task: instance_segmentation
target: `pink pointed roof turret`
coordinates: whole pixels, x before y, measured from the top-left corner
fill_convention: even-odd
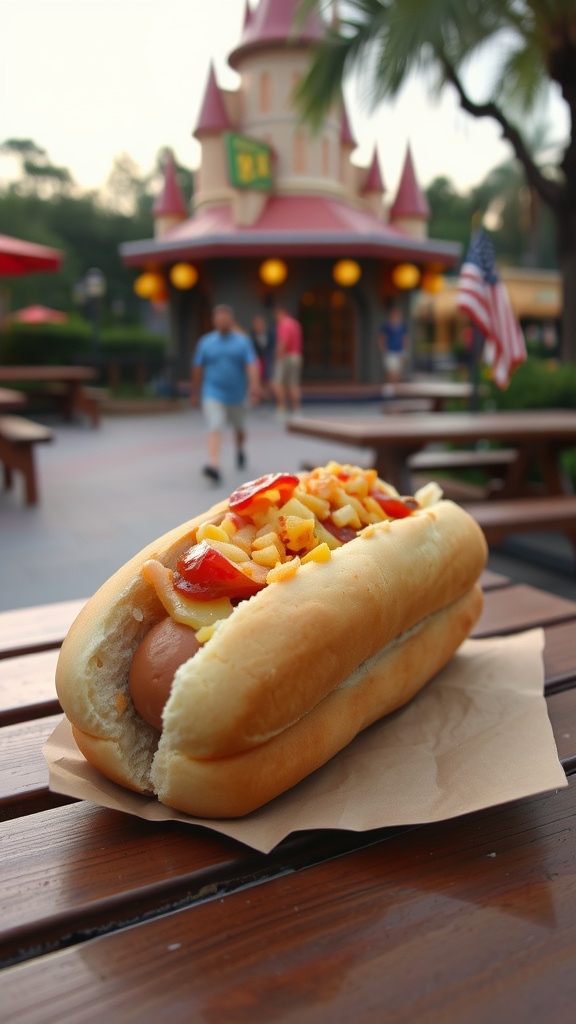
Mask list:
[[[249,2],[249,0],[245,0],[245,8],[243,26],[243,35],[247,30],[249,25],[252,18],[252,11]]]
[[[163,217],[175,217],[182,218],[187,215],[187,209],[177,179],[175,162],[172,151],[168,151],[164,168],[164,180],[163,187],[153,205],[152,211],[154,218]]]
[[[426,198],[417,181],[412,158],[410,146],[408,145],[402,174],[396,197],[390,211],[390,220],[405,218],[428,220],[430,216],[430,209]]]
[[[230,130],[231,126],[222,95],[216,79],[213,63],[211,62],[208,80],[200,113],[197,125],[193,133],[196,137],[209,132],[221,132]]]
[[[342,111],[340,135],[340,143],[344,146],[348,146],[351,148],[355,148],[357,144],[355,139],[352,133],[346,108],[344,100],[342,97]]]
[[[372,161],[362,191],[365,194],[370,192],[384,194],[385,188],[380,169],[378,154],[375,148]]]
[[[258,7],[251,11],[249,19],[245,23],[242,38],[238,47],[230,55],[227,62],[236,69],[243,56],[252,51],[279,47],[284,48],[290,45],[306,46],[318,44],[323,37],[325,26],[319,15],[313,11],[302,26],[295,29],[294,25],[299,5],[299,0],[260,0]]]

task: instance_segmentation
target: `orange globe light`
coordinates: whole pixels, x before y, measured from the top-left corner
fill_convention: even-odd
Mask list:
[[[445,283],[444,278],[440,273],[426,272],[423,276],[420,285],[423,291],[431,294],[435,294],[441,291],[444,287]]]
[[[165,289],[165,282],[162,274],[152,271],[147,271],[138,277],[134,283],[134,290],[139,297],[145,299],[153,299],[158,291]]]
[[[169,300],[169,292],[165,281],[161,283],[150,297],[152,304],[156,307],[163,307]]]
[[[332,269],[332,276],[336,283],[343,287],[350,287],[357,283],[361,276],[362,270],[360,266],[356,261],[348,259],[344,259],[337,262]]]
[[[197,268],[191,264],[185,262],[181,262],[174,265],[169,272],[170,281],[174,287],[180,290],[187,290],[193,288],[197,282],[199,276]]]
[[[406,263],[397,265],[392,272],[392,280],[395,286],[402,290],[408,290],[416,287],[420,280],[421,273],[418,267],[413,264]]]
[[[283,283],[287,277],[288,271],[287,265],[283,260],[275,258],[271,258],[264,261],[259,268],[259,276],[264,283],[270,286],[277,286]]]

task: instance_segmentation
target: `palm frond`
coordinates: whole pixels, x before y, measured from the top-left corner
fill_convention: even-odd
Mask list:
[[[536,107],[546,94],[548,85],[546,78],[541,52],[538,46],[519,43],[510,49],[501,66],[499,82],[496,87],[496,96],[505,108],[518,110],[524,113]]]

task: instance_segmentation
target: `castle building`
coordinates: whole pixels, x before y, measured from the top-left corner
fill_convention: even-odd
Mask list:
[[[356,145],[343,102],[333,109],[316,134],[304,128],[293,100],[294,89],[307,70],[313,49],[323,35],[323,24],[315,14],[297,32],[292,28],[299,0],[259,0],[254,9],[247,5],[242,37],[227,61],[239,74],[240,86],[234,91],[221,89],[211,66],[194,134],[201,144],[201,161],[196,177],[192,211],[185,210],[171,158],[166,164],[164,187],[154,206],[155,238],[123,244],[121,252],[124,264],[162,275],[168,288],[173,362],[179,374],[186,374],[196,338],[210,327],[211,306],[221,301],[233,305],[238,323],[248,330],[255,314],[271,315],[273,303],[280,302],[301,321],[304,335],[304,378],[310,381],[375,382],[382,376],[376,333],[391,299],[406,302],[407,290],[423,275],[439,274],[459,259],[459,246],[427,238],[428,204],[419,186],[409,148],[395,198],[389,203],[376,150],[369,167],[359,167],[350,160]],[[194,268],[186,276],[181,264]]]

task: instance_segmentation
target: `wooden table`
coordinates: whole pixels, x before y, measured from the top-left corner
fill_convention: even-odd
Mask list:
[[[560,410],[529,410],[511,412],[469,413],[437,413],[414,416],[397,415],[327,419],[296,416],[287,422],[287,430],[293,433],[375,450],[373,464],[382,478],[394,484],[402,494],[411,494],[413,486],[407,458],[432,443],[449,442],[456,445],[470,445],[484,441],[511,443],[516,450],[516,457],[509,465],[501,496],[514,497],[522,493],[530,467],[534,464],[538,466],[548,494],[560,494],[570,490],[560,466],[560,455],[563,450],[576,445],[576,412]]]
[[[0,366],[0,384],[13,382],[58,385],[63,388],[62,403],[66,419],[71,419],[80,411],[82,404],[83,385],[97,377],[99,373],[94,367],[74,366]]]
[[[470,382],[460,381],[431,380],[407,381],[385,384],[382,389],[382,397],[386,400],[390,400],[391,411],[393,411],[395,400],[429,400],[431,412],[443,411],[447,401],[460,400],[470,401],[473,395],[473,386]]]
[[[0,948],[3,1020],[43,1024],[88,1021],[206,1021],[212,1024],[375,1021],[457,1024],[568,1022],[574,1020],[576,931],[576,604],[489,573],[484,576],[486,607],[476,635],[505,634],[536,625],[544,626],[547,704],[561,760],[570,778],[569,788],[435,824],[359,834],[315,831],[289,838],[267,857],[203,829],[170,823],[155,824],[49,793],[40,747],[58,719],[53,677],[58,646],[81,601],[0,614],[0,785],[2,873],[0,892]]]

